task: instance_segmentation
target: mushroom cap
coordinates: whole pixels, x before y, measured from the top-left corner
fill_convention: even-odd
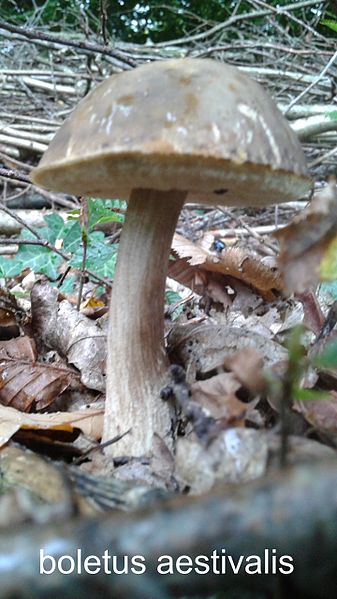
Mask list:
[[[128,198],[133,188],[145,188],[166,191],[172,189],[188,191],[187,198],[215,204],[260,205],[290,200],[306,192],[310,187],[304,156],[298,139],[274,103],[260,85],[234,67],[209,59],[176,59],[147,63],[133,70],[113,75],[99,85],[81,101],[56,134],[32,176],[33,182],[49,189],[79,195],[87,195],[109,198]]]

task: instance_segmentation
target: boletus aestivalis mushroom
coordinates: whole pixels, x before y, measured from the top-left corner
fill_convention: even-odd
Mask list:
[[[123,198],[128,200],[128,208],[121,238],[110,306],[107,366],[107,390],[104,441],[131,428],[130,433],[110,448],[111,454],[138,456],[151,453],[155,435],[159,435],[168,446],[172,447],[172,406],[159,398],[159,390],[167,383],[168,363],[163,340],[163,318],[165,283],[171,243],[180,211],[186,200],[225,205],[258,206],[291,200],[306,192],[310,187],[305,161],[299,142],[284,118],[262,87],[236,68],[208,59],[178,59],[148,63],[133,70],[112,75],[84,98],[61,127],[32,175],[33,182],[51,190],[103,198]]]

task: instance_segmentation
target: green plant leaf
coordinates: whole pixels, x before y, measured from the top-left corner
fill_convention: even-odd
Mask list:
[[[337,280],[332,280],[334,281],[324,282],[321,285],[321,291],[323,291],[323,293],[328,293],[334,301],[337,300]]]
[[[55,281],[59,275],[59,268],[64,261],[62,257],[46,247],[38,245],[27,245],[21,244],[15,257],[11,258],[0,257],[0,276],[7,278],[18,276],[25,268],[30,268],[33,272],[45,274],[51,281]],[[39,235],[53,246],[57,240],[62,240],[62,249],[70,258],[69,265],[78,269],[82,268],[83,253],[82,234],[80,223],[78,219],[65,221],[57,214],[45,215],[46,226],[39,230]],[[107,245],[103,232],[91,230],[88,237],[86,267],[103,277],[113,278],[117,254],[118,245]],[[110,210],[115,201],[101,201],[101,206],[94,210],[92,221],[95,225],[98,219],[104,218],[105,203],[109,205],[108,211],[109,217],[115,213]],[[30,231],[24,230],[21,237],[28,240],[36,240],[35,236]],[[69,289],[73,287],[73,282],[69,284]],[[124,216],[118,214],[118,218]],[[118,204],[122,203],[117,199]]]
[[[44,220],[48,226],[40,229],[39,234],[46,240],[50,243],[54,245],[57,239],[62,239],[63,237],[62,232],[66,224],[61,216],[56,213],[53,214],[45,215]]]
[[[331,19],[322,19],[320,22],[320,24],[322,24],[326,26],[332,30],[336,32],[337,32],[337,21],[335,21]]]
[[[74,253],[81,243],[82,240],[80,222],[68,221],[65,227],[60,232],[61,237],[58,238],[63,240],[63,248],[62,248],[65,253]]]
[[[337,110],[333,110],[335,111],[329,111],[323,114],[332,121],[337,121]]]
[[[20,245],[18,252],[14,259],[10,260],[2,257],[0,263],[0,267],[3,277],[12,277],[18,275],[26,268],[30,268],[34,272],[44,274],[53,281],[59,276],[58,269],[63,261],[61,257],[45,247],[29,245]]]
[[[0,276],[3,278],[11,278],[16,276],[20,274],[24,268],[22,261],[17,259],[17,255],[11,258],[0,256]]]
[[[305,401],[326,400],[330,398],[329,393],[323,391],[311,389],[305,389],[297,387],[294,387],[293,392],[293,399],[297,401]]]
[[[96,224],[104,222],[124,222],[124,214],[121,214],[115,211],[127,208],[126,207],[126,202],[119,200],[111,200],[93,199],[89,198],[88,202],[89,222],[89,229],[93,229]]]
[[[103,277],[112,278],[114,274],[117,255],[117,244],[109,245],[106,244],[104,234],[98,231],[99,232],[92,232],[88,239],[86,262],[86,267]],[[69,263],[69,265],[80,270],[82,267],[83,251],[82,247],[78,247],[75,252]]]
[[[327,248],[321,261],[320,266],[320,275],[323,280],[333,280],[337,279],[337,235],[330,243]]]
[[[62,284],[59,288],[59,292],[60,291],[65,294],[69,294],[74,292],[74,289],[77,281],[77,277],[71,274],[67,275]],[[57,285],[56,284],[55,282],[53,286]]]
[[[166,303],[170,305],[175,304],[181,301],[183,299],[182,298],[178,293],[171,290],[167,290],[165,293],[165,299]],[[171,319],[174,320],[181,314],[184,308],[184,306],[179,304],[171,315]]]
[[[337,368],[337,339],[329,343],[322,352],[314,357],[313,361],[313,365],[317,367],[325,368],[329,369],[330,368]]]

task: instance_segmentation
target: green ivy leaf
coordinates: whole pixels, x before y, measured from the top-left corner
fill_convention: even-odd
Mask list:
[[[59,288],[59,292],[60,291],[65,294],[69,294],[74,292],[75,285],[77,281],[77,277],[73,275],[67,275],[62,284]],[[54,283],[55,287],[56,283]]]
[[[65,223],[62,217],[56,213],[53,214],[45,215],[44,220],[48,226],[42,228],[39,232],[40,236],[42,237],[50,243],[54,245],[57,239],[62,239],[63,237],[62,232],[64,228]]]
[[[68,221],[66,227],[59,233],[63,234],[58,238],[63,240],[63,251],[66,253],[71,253],[75,252],[78,247],[82,242],[80,222]]]
[[[59,268],[64,261],[63,258],[48,248],[38,245],[27,245],[21,244],[15,257],[11,258],[0,257],[0,276],[7,278],[18,276],[25,268],[30,268],[33,272],[45,274],[51,281],[55,281],[59,275]],[[65,221],[57,214],[51,214],[44,217],[47,226],[39,230],[39,235],[53,246],[57,240],[62,240],[63,250],[71,259],[69,265],[78,269],[82,268],[83,253],[82,234],[81,227],[78,219]],[[103,277],[112,278],[114,273],[117,254],[117,245],[107,245],[103,231],[91,231],[88,237],[86,267]],[[109,220],[111,220],[111,209],[113,204],[121,201],[106,201],[100,200],[101,204],[94,212],[92,223],[96,223],[98,218],[106,218],[104,205],[108,204]],[[21,239],[37,240],[29,230],[23,230]],[[69,289],[73,287],[73,282],[69,282]],[[66,293],[65,288],[61,287]]]
[[[175,304],[181,301],[183,299],[182,298],[178,293],[171,290],[167,290],[165,293],[165,299],[166,303],[170,305]],[[181,314],[184,308],[184,306],[179,304],[171,315],[171,319],[174,320]]]
[[[16,276],[20,274],[24,268],[22,261],[17,259],[17,255],[11,258],[0,256],[0,276],[3,278],[11,278]]]
[[[91,199],[91,197],[88,201],[89,223],[89,229],[93,229],[94,226],[99,223],[110,222],[124,222],[124,215],[114,211],[120,209],[126,209],[126,202],[119,200],[113,200]]]
[[[104,234],[100,231],[89,234],[86,259],[86,267],[103,277],[112,278],[114,274],[117,255],[117,244],[109,245],[106,244]],[[69,263],[69,265],[80,270],[82,268],[83,252],[83,248],[78,246],[75,252]]]
[[[7,264],[4,264],[1,260],[0,267],[4,277],[12,277],[18,275],[26,268],[30,268],[34,272],[44,274],[53,281],[59,276],[58,269],[63,260],[59,255],[54,253],[48,248],[40,246],[26,245],[20,245],[19,249],[16,256],[13,260],[6,260]]]

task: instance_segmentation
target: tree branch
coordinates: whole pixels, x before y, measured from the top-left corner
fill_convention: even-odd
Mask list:
[[[4,21],[0,21],[0,29],[3,29],[13,33],[19,34],[33,41],[36,40],[42,41],[41,40],[64,46],[71,47],[88,52],[105,55],[116,59],[131,68],[137,67],[137,63],[132,59],[126,56],[121,52],[106,47],[99,44],[81,41],[68,40],[61,37],[30,29],[13,25]]]
[[[24,596],[28,588],[32,597],[41,597],[50,594],[68,599],[74,596],[84,599],[101,594],[112,596],[157,599],[208,594],[229,589],[257,589],[269,591],[286,587],[287,595],[316,599],[335,596],[337,563],[337,464],[335,459],[288,468],[283,472],[240,486],[223,486],[207,495],[196,498],[179,497],[131,515],[112,512],[95,519],[78,519],[9,531],[0,535],[1,596]],[[48,575],[39,574],[39,550],[57,560],[64,555],[71,556],[60,563],[66,568],[73,564],[81,563],[83,571],[66,576],[58,571]],[[102,555],[118,556],[118,567],[124,564],[129,555],[128,567],[130,572],[132,556],[142,556],[146,569],[144,574],[114,575],[111,556],[108,565],[111,574],[104,572]],[[261,556],[261,574],[247,575],[245,568],[248,556]],[[174,564],[172,574],[159,575],[157,569],[159,556],[169,556]],[[94,577],[86,572],[83,563],[88,555],[97,556],[101,565]],[[177,572],[176,562],[180,555],[188,556],[193,564],[188,575]],[[282,555],[291,557],[294,570],[288,575],[277,573]],[[196,570],[196,556],[204,556],[210,572],[200,575]],[[235,564],[242,563],[235,575],[228,557]],[[50,569],[53,561],[47,558],[45,567]],[[271,554],[277,567],[273,575]],[[221,556],[214,562],[211,555]]]

